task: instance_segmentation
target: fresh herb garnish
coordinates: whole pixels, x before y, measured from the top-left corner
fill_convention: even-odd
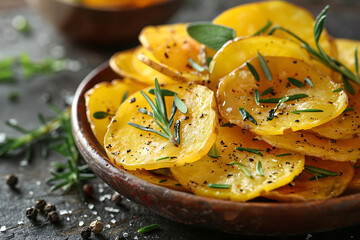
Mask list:
[[[226,42],[235,38],[236,37],[236,33],[234,29],[225,26],[214,24],[210,22],[197,22],[191,23],[187,26],[187,33],[194,39],[208,47],[216,51],[220,49]]]
[[[252,117],[250,113],[249,113],[242,107],[240,107],[239,110],[241,115],[243,119],[243,121],[244,121],[248,120],[256,125],[257,125],[257,121]]]
[[[214,183],[210,183],[206,185],[211,188],[225,189],[229,189],[231,185],[227,184],[220,184]]]
[[[265,74],[266,78],[270,81],[272,81],[272,75],[268,66],[264,58],[260,53],[261,52],[257,52],[258,58],[262,69],[264,74]]]
[[[220,156],[218,150],[215,143],[214,143],[210,150],[209,151],[207,155],[210,157],[215,158],[221,157]]]
[[[246,62],[246,64],[248,68],[256,80],[257,81],[259,82],[260,80],[259,76],[256,70],[253,66],[253,65],[248,62]]]
[[[299,99],[308,97],[308,95],[306,94],[295,94],[293,95],[287,96],[280,98],[274,98],[260,99],[259,102],[262,103],[277,103],[282,99],[286,97],[288,97],[288,100],[286,102],[288,101],[299,100]]]
[[[193,69],[194,69],[199,72],[202,72],[206,69],[200,65],[194,60],[192,58],[188,58],[188,60]]]
[[[314,176],[315,177],[308,179],[311,180],[315,180],[315,179],[327,177],[332,176],[337,176],[338,174],[338,173],[328,170],[311,166],[307,165],[305,165],[304,170],[306,172]]]
[[[307,112],[323,112],[323,110],[317,109],[303,109],[299,110],[294,110],[290,112],[298,115],[300,115],[300,113]]]
[[[207,66],[209,66],[211,61],[212,61],[213,57],[206,57],[206,62]]]
[[[167,179],[162,179],[158,181],[158,183],[162,183],[167,181]]]
[[[219,126],[222,127],[229,127],[236,126],[236,124],[233,124],[229,122],[225,123]]]
[[[174,96],[175,94],[176,93],[172,91],[167,89],[160,89],[163,96]],[[149,89],[148,92],[149,93],[153,95],[155,95],[155,88],[151,88],[153,89]]]
[[[353,95],[355,94],[355,91],[353,87],[345,77],[343,77],[343,84],[347,92]]]
[[[287,101],[289,101],[289,97],[284,97],[282,98],[281,98],[275,108],[270,110],[267,117],[267,120],[272,121],[275,116],[276,111],[278,110],[281,105],[282,104]]]
[[[355,60],[354,59],[355,67],[356,75],[358,79],[360,79],[359,68],[358,52],[358,48],[357,45],[354,52],[354,56]]]
[[[334,93],[341,91],[345,88],[343,87],[341,87],[332,91]]]
[[[302,47],[308,51],[312,57],[325,65],[331,69],[342,74],[345,78],[350,80],[360,85],[360,78],[348,69],[345,65],[341,63],[337,60],[328,56],[320,45],[319,40],[324,27],[324,23],[326,18],[326,14],[329,8],[328,4],[320,13],[316,18],[315,22],[314,31],[314,36],[315,42],[317,49],[316,49],[311,46],[305,41],[295,34],[289,30],[280,26],[275,26],[271,28],[268,34],[271,35],[277,30],[281,30],[287,33],[296,39],[301,42]]]
[[[314,85],[310,78],[306,77],[305,77],[304,81],[309,84],[309,85],[312,89],[314,86]]]
[[[342,112],[344,113],[355,110],[356,109],[352,107],[351,108],[347,108]]]
[[[160,225],[156,224],[152,224],[152,225],[147,226],[139,229],[137,232],[143,234],[151,232],[160,228]]]
[[[261,161],[258,161],[256,167],[257,174],[260,176],[264,176],[262,165]]]
[[[163,157],[155,160],[155,161],[159,161],[171,158],[168,156],[167,157]]]
[[[231,162],[230,165],[235,165],[239,166],[242,171],[250,178],[254,178],[253,177],[251,173],[242,163],[236,162]]]
[[[280,157],[293,155],[290,153],[286,153],[282,154],[276,155],[276,157]]]
[[[260,97],[260,95],[257,89],[256,89],[254,93],[255,101],[257,105],[261,104],[259,103]]]
[[[166,107],[163,93],[156,78],[155,80],[155,87],[154,91],[155,95],[155,100],[154,98],[155,103],[151,100],[147,94],[141,91],[141,93],[149,104],[153,111],[154,112],[148,112],[146,109],[146,113],[140,110],[140,112],[151,116],[154,120],[157,125],[163,132],[147,127],[142,126],[128,121],[128,124],[139,129],[155,133],[165,138],[168,138],[175,147],[179,146],[180,142],[180,120],[177,120],[174,126],[174,134],[171,133],[171,128],[175,114],[177,109],[184,114],[187,113],[187,107],[175,93],[173,94],[174,98],[170,117],[168,120]]]
[[[254,34],[252,35],[255,36],[265,33],[270,27],[271,27],[272,23],[269,19],[266,24],[263,26],[265,27],[263,27]]]
[[[273,91],[273,87],[271,87],[263,91],[264,92],[260,95],[263,96],[264,96],[272,92]]]
[[[116,116],[114,114],[101,111],[100,111],[93,113],[93,117],[96,119],[103,119],[109,117],[111,117]]]
[[[241,151],[245,151],[256,154],[260,156],[262,156],[264,155],[260,152],[264,150],[262,150],[249,148],[237,147],[234,149]]]
[[[288,77],[287,79],[291,84],[295,85],[295,86],[300,88],[305,86],[306,85],[302,82],[294,78]]]
[[[125,91],[122,98],[121,103],[122,104],[128,97],[129,92],[127,91]]]

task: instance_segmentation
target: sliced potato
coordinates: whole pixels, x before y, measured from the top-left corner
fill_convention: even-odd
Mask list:
[[[356,40],[346,39],[335,39],[336,47],[337,45],[338,55],[337,59],[347,67],[353,72],[355,73],[355,59],[354,55],[356,47],[360,48],[360,41]],[[359,62],[359,68],[360,66],[360,60]]]
[[[299,152],[303,154],[336,161],[350,161],[354,162],[358,159],[360,159],[360,138],[348,139],[343,139],[337,140],[320,137],[313,133],[304,131],[298,131],[300,132],[287,133],[283,135],[273,136],[268,135],[266,136],[261,136],[261,138],[271,145],[282,148]]]
[[[140,59],[146,64],[158,71],[176,80],[199,81],[207,81],[209,77],[206,62],[204,47],[188,35],[186,29],[187,24],[182,23],[180,24],[175,24],[155,26],[148,26],[143,29],[139,36],[139,40],[144,47],[150,51],[154,58],[150,58],[149,56],[141,56]],[[200,72],[193,68],[190,63],[189,58],[195,61],[199,65],[203,67],[204,71]]]
[[[220,157],[216,159],[209,156],[205,156],[200,160],[193,163],[189,163],[184,166],[171,168],[171,171],[176,179],[185,187],[189,189],[197,195],[215,198],[237,201],[246,201],[259,196],[263,193],[287,184],[292,181],[294,177],[301,173],[303,169],[305,158],[303,155],[292,152],[274,148],[262,141],[256,140],[255,136],[248,131],[235,126],[233,127],[220,127],[216,144]],[[250,148],[259,150],[262,156],[252,152],[235,150],[236,147]],[[207,184],[223,184],[228,185],[228,189],[211,188]],[[239,165],[230,165],[233,161],[241,164],[251,173],[251,177],[245,173]],[[256,169],[258,162],[261,162],[264,176],[261,176]],[[276,155],[286,154],[286,156],[278,156]]]
[[[243,38],[237,38],[225,44],[216,54],[211,62],[209,67],[210,71],[210,89],[216,90],[218,84],[220,79],[242,65],[247,61],[257,56],[257,52],[260,51],[263,56],[272,56],[291,57],[301,59],[308,62],[310,58],[308,52],[305,50],[298,44],[288,40],[272,36],[255,36],[257,37]]]
[[[354,175],[354,168],[352,164],[348,162],[347,163],[319,159],[312,157],[306,157],[306,166],[309,166],[323,169],[338,173],[338,176],[330,176],[313,180],[313,175],[308,173],[305,171],[292,183],[272,191],[263,193],[262,196],[273,200],[284,202],[301,202],[324,199],[332,198],[340,195],[344,192]]]
[[[153,171],[141,170],[135,170],[137,171],[123,169],[133,175],[139,178],[154,184],[171,189],[184,192],[188,192],[188,190],[181,185],[172,175],[170,171],[165,169],[161,169],[161,170],[170,172],[168,173],[170,174],[160,174]]]
[[[315,42],[313,31],[315,21],[311,13],[305,9],[287,2],[285,1],[264,1],[264,2],[245,4],[230,9],[222,13],[213,20],[214,23],[231,27],[235,29],[237,36],[251,36],[256,33],[266,25],[269,20],[273,26],[278,25],[291,31],[307,42],[316,49],[317,49]],[[333,56],[333,49],[331,49],[331,43],[328,35],[326,31],[324,31],[320,39],[320,44],[326,52]],[[298,42],[298,40],[281,30],[276,30],[274,35],[279,37],[293,40]]]
[[[137,47],[129,50],[123,51],[117,53],[112,56],[109,63],[112,70],[121,76],[133,79],[140,82],[150,85],[154,84],[154,79],[157,78],[160,84],[167,83],[173,83],[177,82],[167,76],[157,71],[143,63],[138,59],[138,55],[141,54],[151,55],[145,48],[141,47]]]
[[[142,108],[151,109],[149,105],[140,92],[138,92],[130,96],[131,102],[127,101],[120,106],[112,122],[109,127],[105,137],[105,148],[110,159],[116,164],[130,170],[141,169],[145,169],[150,170],[154,169],[171,167],[196,161],[206,154],[216,140],[218,120],[217,121],[216,107],[214,93],[206,87],[191,83],[185,84],[167,85],[166,89],[173,91],[183,100],[189,110],[184,114],[178,111],[175,116],[174,121],[180,120],[180,145],[177,147],[172,144],[169,139],[162,137],[157,134],[139,129],[128,124],[129,122],[157,130],[161,130],[149,115],[140,113],[137,109]],[[173,97],[165,97],[166,105],[168,110],[167,113],[170,114]],[[152,100],[154,95],[147,94]],[[149,89],[144,90],[146,93]]]
[[[111,82],[102,82],[96,85],[85,93],[86,111],[88,120],[91,126],[91,128],[95,136],[99,143],[103,146],[104,142],[104,138],[107,128],[111,121],[112,117],[116,112],[122,101],[125,96],[126,98],[126,92],[130,95],[135,92],[146,87],[145,85],[128,79],[126,80],[114,80]],[[96,112],[105,112],[109,114],[109,116],[102,119],[97,119],[92,115]]]
[[[344,194],[350,194],[359,193],[360,191],[360,160],[357,160],[356,164],[354,165],[355,171],[354,177],[353,177],[348,186]]]
[[[241,127],[246,128],[259,135],[273,135],[284,134],[284,131],[289,130],[296,131],[304,129],[309,129],[318,126],[335,118],[343,112],[347,105],[347,96],[344,91],[332,92],[341,86],[336,84],[301,60],[293,58],[279,57],[264,57],[273,78],[270,82],[265,74],[257,57],[248,62],[256,69],[259,76],[259,81],[257,81],[247,65],[245,64],[228,75],[221,80],[217,94],[220,114],[229,121]],[[262,100],[272,98],[282,98],[286,96],[291,96],[295,94],[305,94],[307,97],[283,103],[276,112],[272,120],[268,120],[269,112],[276,107],[277,103],[256,103],[255,94],[256,89],[261,94],[271,87],[273,88],[273,92],[264,96],[258,97]],[[289,78],[304,84],[305,78],[309,78],[312,82],[314,87],[307,83],[301,87],[292,84]],[[245,119],[239,110],[241,107],[251,115],[256,122]],[[304,110],[313,109],[320,112],[303,112],[296,114],[292,111]]]

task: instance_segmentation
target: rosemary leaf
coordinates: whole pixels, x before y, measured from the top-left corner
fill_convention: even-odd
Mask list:
[[[309,85],[312,89],[314,86],[314,85],[310,78],[306,77],[305,77],[304,81],[309,84]]]
[[[207,66],[209,66],[211,61],[212,61],[213,57],[206,57],[206,62]]]
[[[229,127],[236,126],[236,124],[233,124],[229,122],[225,123],[219,126],[222,127]]]
[[[343,84],[347,92],[353,95],[355,94],[355,91],[353,87],[344,76],[343,79]]]
[[[175,92],[172,91],[167,89],[161,89],[162,96],[174,96]],[[149,89],[148,92],[149,93],[153,95],[155,95],[155,89],[153,88],[151,89]]]
[[[127,90],[123,95],[121,102],[122,104],[128,97],[129,92]]]
[[[283,98],[288,97],[288,100],[286,102],[295,100],[299,100],[299,99],[308,97],[308,95],[306,94],[296,94],[288,96],[287,96],[280,98],[274,98],[260,99],[259,102],[262,103],[277,103]]]
[[[257,163],[256,170],[258,175],[260,176],[264,176],[262,165],[261,161],[258,161]]]
[[[280,157],[293,155],[290,153],[286,153],[282,154],[276,155],[276,157]]]
[[[288,77],[287,79],[291,84],[295,85],[295,86],[300,88],[305,86],[305,84],[298,80],[294,78]]]
[[[355,108],[347,108],[342,112],[344,113],[355,110]]]
[[[341,87],[332,91],[334,93],[341,91],[345,88],[343,87]]]
[[[158,183],[162,183],[167,181],[167,179],[162,179],[158,181]]]
[[[264,58],[260,53],[261,52],[257,52],[259,61],[262,69],[267,79],[270,81],[272,80],[272,75]]]
[[[215,158],[221,157],[220,156],[218,150],[215,143],[214,143],[210,150],[209,151],[207,155],[210,157]]]
[[[108,117],[112,117],[116,115],[109,113],[101,111],[99,111],[94,113],[93,112],[93,117],[96,119],[103,119]]]
[[[266,95],[272,92],[273,91],[273,87],[271,87],[263,91],[264,92],[260,95],[262,96]]]
[[[187,107],[177,95],[175,93],[174,97],[174,101],[176,106],[179,110],[181,112],[184,114],[188,113],[187,112]]]
[[[259,82],[260,80],[259,76],[256,70],[253,66],[254,65],[252,65],[248,62],[246,62],[246,64],[248,68],[256,80],[257,81]]]
[[[194,69],[199,72],[202,72],[206,69],[200,65],[194,60],[192,58],[188,58],[188,60],[193,69]]]
[[[257,125],[257,121],[252,117],[250,113],[249,113],[242,107],[240,107],[239,110],[241,115],[243,119],[243,121],[249,120],[251,122],[256,125]]]
[[[170,137],[166,134],[162,132],[158,131],[157,130],[145,127],[131,122],[126,123],[128,124],[139,129],[146,131],[152,132],[157,134],[165,138],[169,138]]]
[[[159,161],[171,158],[168,156],[166,157],[160,158],[155,160],[155,161]]]
[[[298,110],[294,110],[290,112],[298,115],[300,115],[300,113],[307,112],[323,112],[323,110],[317,109],[302,109]]]
[[[232,165],[236,165],[240,167],[240,168],[249,178],[253,178],[253,177],[250,171],[242,164],[238,162],[231,162],[230,164]]]
[[[255,101],[257,105],[261,104],[259,103],[260,97],[259,91],[256,89],[254,93]]]
[[[211,188],[225,189],[229,189],[231,185],[227,184],[220,184],[214,183],[210,183],[206,185]]]
[[[180,145],[180,125],[181,121],[179,120],[177,120],[174,125],[174,137],[178,145],[179,143]]]
[[[339,173],[328,170],[320,168],[307,165],[306,164],[304,170],[305,170],[310,173],[314,175],[315,176],[320,176],[318,175],[327,177],[330,176],[337,176],[338,174]]]
[[[265,33],[270,27],[271,27],[272,23],[269,19],[266,24],[263,26],[265,27],[263,27],[254,34],[252,35],[255,36]]]
[[[152,225],[147,226],[139,229],[137,232],[143,234],[151,232],[160,228],[160,225],[156,224],[152,224]]]
[[[355,62],[354,60],[355,65],[355,69],[357,78],[358,78],[360,77],[359,70],[359,66],[358,51],[358,47],[356,47],[355,50],[354,54]]]
[[[278,110],[281,105],[282,104],[287,101],[289,101],[289,97],[284,97],[282,98],[281,98],[275,108],[270,110],[267,117],[267,120],[272,121],[275,116],[276,111]]]
[[[260,152],[263,151],[263,150],[249,148],[237,147],[235,149],[240,151],[242,151],[240,152],[245,151],[256,154],[260,156],[262,156],[264,155]]]

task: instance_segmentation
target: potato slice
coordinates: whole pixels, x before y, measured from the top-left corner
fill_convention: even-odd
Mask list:
[[[133,79],[140,82],[150,85],[154,84],[154,79],[157,78],[160,84],[169,83],[177,83],[167,76],[157,71],[143,63],[138,59],[138,55],[141,54],[147,55],[151,55],[145,48],[141,47],[137,47],[129,50],[123,51],[117,53],[112,56],[109,63],[112,70],[121,76]]]
[[[90,124],[93,132],[96,138],[101,145],[104,146],[104,138],[107,128],[111,121],[112,117],[116,112],[126,94],[130,95],[135,92],[146,87],[146,85],[133,81],[129,79],[123,80],[114,80],[111,82],[102,82],[96,85],[85,93],[86,111],[87,117]],[[96,119],[93,115],[94,113],[99,111],[108,113],[110,115],[102,119]]]
[[[297,131],[299,132],[288,133],[284,135],[272,136],[269,135],[265,136],[261,136],[261,138],[271,145],[282,148],[299,152],[303,154],[336,161],[350,161],[354,162],[358,159],[360,159],[360,138],[348,139],[343,139],[337,140],[320,137],[313,133],[305,131]]]
[[[241,5],[230,9],[222,13],[213,20],[213,23],[228,26],[235,29],[237,36],[251,36],[256,33],[266,25],[268,21],[271,21],[272,25],[278,25],[291,31],[307,42],[317,50],[313,33],[313,28],[315,24],[315,21],[311,13],[305,9],[284,1],[265,1],[258,3],[253,3]],[[325,30],[320,39],[320,44],[326,52],[332,56],[334,52],[331,48],[330,38]],[[293,40],[298,42],[296,39],[283,31],[278,30],[273,34],[279,37]]]
[[[357,160],[356,164],[354,166],[355,172],[354,176],[347,187],[344,194],[350,194],[359,193],[360,191],[360,160]]]
[[[220,79],[242,65],[247,61],[257,56],[257,52],[260,51],[263,56],[273,56],[292,57],[304,60],[304,61],[308,62],[310,57],[307,51],[305,50],[298,44],[288,40],[272,36],[255,36],[257,37],[243,38],[237,38],[225,44],[216,54],[211,62],[209,67],[210,71],[210,89],[216,90]]]
[[[352,110],[342,114],[338,117],[327,123],[319,126],[311,130],[313,131],[321,136],[322,136],[334,139],[346,139],[356,137],[360,134],[360,86],[356,84],[352,83],[350,84],[354,87],[355,94],[348,94],[349,103],[347,108]],[[335,41],[339,52],[338,56],[338,60],[355,73],[355,61],[354,54],[356,47],[360,48],[360,41],[356,41],[347,39],[336,39]]]
[[[180,144],[177,148],[166,138],[162,137],[157,134],[139,129],[128,124],[130,122],[158,130],[160,130],[151,117],[138,111],[139,108],[151,109],[145,99],[139,91],[130,97],[134,101],[127,101],[120,106],[112,122],[109,127],[105,137],[105,145],[107,153],[110,159],[116,164],[130,170],[141,169],[145,169],[149,170],[161,168],[165,168],[192,162],[197,160],[207,153],[216,140],[218,120],[217,119],[215,99],[214,93],[206,87],[191,83],[187,84],[166,85],[166,89],[173,91],[183,100],[189,110],[184,114],[178,111],[175,116],[174,121],[180,120]],[[170,114],[173,97],[165,97],[168,115]],[[152,100],[154,95],[147,94]]]
[[[257,197],[266,192],[287,184],[292,181],[294,177],[301,173],[303,169],[305,158],[303,155],[289,151],[273,148],[264,142],[257,140],[253,134],[246,130],[233,125],[233,127],[220,127],[216,144],[220,157],[216,159],[209,156],[204,156],[201,160],[178,167],[171,168],[171,171],[176,179],[185,187],[189,189],[197,195],[228,200],[239,201],[246,201]],[[235,150],[236,147],[250,148],[260,150],[261,156],[253,152]],[[228,189],[211,188],[207,184],[215,184],[228,184]],[[251,174],[251,178],[237,165],[231,165],[232,162],[237,162],[242,164]],[[264,176],[258,174],[256,168],[259,161],[262,163],[262,169]],[[277,155],[285,154],[285,156],[277,156]]]
[[[139,178],[149,182],[160,186],[163,187],[175,190],[185,192],[189,192],[189,190],[188,190],[181,185],[172,175],[169,169],[159,169],[163,174],[158,173],[153,171],[141,170],[135,170],[137,171],[123,169],[127,172]]]
[[[229,121],[241,127],[246,128],[259,135],[273,135],[284,134],[284,131],[289,130],[296,131],[315,127],[331,120],[338,116],[343,112],[347,105],[347,97],[344,91],[332,92],[341,86],[336,84],[301,60],[293,58],[277,57],[264,57],[273,78],[270,82],[263,71],[258,58],[255,58],[248,62],[256,69],[259,76],[259,83],[255,78],[246,64],[242,66],[223,78],[221,80],[217,94],[220,114]],[[276,107],[277,103],[260,103],[258,106],[255,100],[255,89],[261,94],[272,86],[274,94],[268,94],[260,99],[279,98],[296,94],[306,94],[308,96],[295,101],[289,101],[281,105],[274,115],[273,120],[268,120],[269,112]],[[299,87],[289,82],[289,77],[304,84],[304,79],[309,78],[315,87],[311,87],[308,83],[301,87]],[[241,107],[251,115],[256,122],[245,119],[239,110]],[[323,112],[304,112],[297,114],[291,112],[298,110],[307,110],[310,109],[315,109]]]
[[[154,57],[153,59],[148,56],[141,56],[140,60],[156,70],[176,80],[199,81],[207,81],[209,77],[206,62],[204,47],[188,35],[186,29],[187,24],[183,23],[175,24],[145,27],[139,35],[139,39],[142,45],[151,52]],[[189,61],[189,57],[199,65],[203,67],[204,71],[200,72],[193,68]]]
[[[324,199],[332,198],[340,195],[344,192],[354,175],[354,168],[352,164],[348,162],[340,162],[325,160],[313,157],[306,157],[306,166],[309,166],[323,169],[338,173],[338,176],[330,176],[313,180],[313,175],[308,173],[305,171],[292,183],[272,191],[263,193],[262,196],[270,199],[282,202],[301,202]]]

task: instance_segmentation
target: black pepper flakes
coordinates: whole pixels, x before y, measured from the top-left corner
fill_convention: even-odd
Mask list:
[[[48,213],[47,218],[51,223],[55,223],[59,220],[59,216],[57,212],[56,211],[52,211]]]
[[[45,213],[49,213],[53,211],[56,211],[56,208],[54,204],[50,203],[46,204],[46,205],[43,210]]]
[[[91,237],[91,231],[90,227],[87,227],[83,229],[82,230],[80,233],[80,234],[82,238],[83,239],[87,240],[88,239]]]
[[[42,212],[44,211],[44,207],[45,207],[47,203],[46,202],[44,199],[39,199],[37,200],[36,201],[34,206],[38,211]]]
[[[17,185],[18,181],[18,177],[14,174],[10,174],[6,176],[5,181],[6,179],[6,184],[12,188],[13,188]]]
[[[27,208],[26,211],[26,217],[31,220],[36,220],[36,219],[38,212],[35,208],[36,207],[29,207],[31,208]]]

